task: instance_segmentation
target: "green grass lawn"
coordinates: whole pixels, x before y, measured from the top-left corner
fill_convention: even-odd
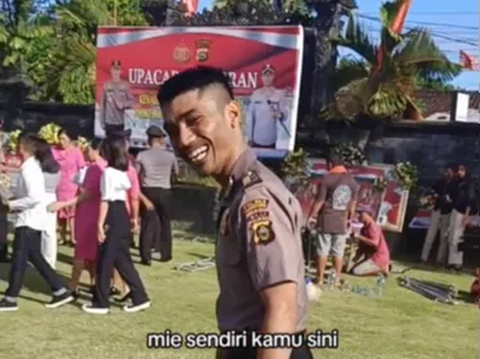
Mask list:
[[[1,313],[0,318],[0,357],[8,359],[32,358],[41,359],[108,359],[185,358],[198,359],[215,357],[212,350],[176,349],[146,349],[146,334],[154,332],[162,332],[168,329],[180,333],[217,331],[214,312],[217,289],[215,269],[209,269],[203,272],[189,273],[171,270],[175,263],[192,261],[213,253],[213,245],[198,242],[174,241],[174,263],[155,263],[152,267],[137,266],[153,302],[150,310],[136,314],[124,314],[119,307],[114,307],[109,316],[95,316],[84,314],[79,307],[88,300],[86,296],[77,303],[55,310],[45,309],[42,304],[51,299],[48,289],[34,269],[29,269],[19,303],[20,309],[15,313]],[[315,358],[370,359],[382,358],[389,359],[463,359],[478,358],[478,306],[463,302],[457,306],[452,306],[434,303],[416,294],[398,287],[393,276],[388,280],[384,296],[379,298],[368,298],[355,294],[336,291],[323,293],[320,301],[310,307],[308,330],[339,331],[339,349],[315,350]],[[430,270],[411,270],[410,276],[455,284],[459,289],[468,290],[473,278],[469,275],[458,275]],[[72,249],[61,246],[58,269],[60,274],[66,278],[70,275]],[[0,263],[0,294],[6,289],[9,265]],[[376,279],[347,279],[351,282],[372,287]]]

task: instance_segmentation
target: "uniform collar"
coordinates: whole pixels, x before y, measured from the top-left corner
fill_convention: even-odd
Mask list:
[[[235,163],[232,170],[230,178],[232,180],[229,182],[236,182],[242,179],[246,175],[247,175],[252,165],[256,162],[257,158],[256,154],[252,148],[248,147],[240,156]]]
[[[240,181],[249,173],[252,166],[256,162],[257,158],[255,153],[252,148],[248,147],[240,156],[235,162],[229,179],[229,183],[227,187],[224,191],[222,197],[225,198],[229,197],[233,188],[234,184]]]

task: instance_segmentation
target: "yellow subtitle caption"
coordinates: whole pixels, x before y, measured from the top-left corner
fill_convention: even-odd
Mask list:
[[[150,349],[160,349],[164,348],[177,349],[183,348],[192,349],[199,349],[220,348],[225,349],[232,348],[248,348],[248,347],[269,349],[278,348],[294,348],[308,347],[314,349],[337,349],[339,346],[339,333],[337,329],[330,332],[324,332],[319,330],[305,334],[289,334],[275,333],[275,334],[251,332],[252,331],[216,333],[189,333],[184,335],[167,330],[162,333],[151,333],[147,334],[147,347]]]

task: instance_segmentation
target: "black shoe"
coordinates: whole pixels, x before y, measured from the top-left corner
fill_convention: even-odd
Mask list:
[[[124,303],[130,299],[131,299],[132,295],[131,291],[130,293],[129,291],[127,294],[120,298],[114,298],[114,301],[118,303]]]
[[[172,260],[172,257],[167,257],[165,258],[161,258],[159,261],[164,263],[169,262]]]
[[[63,294],[58,296],[53,296],[53,297],[50,303],[46,304],[45,307],[51,309],[60,307],[74,301],[75,297],[71,291],[68,291]]]
[[[18,309],[18,304],[16,303],[11,302],[4,300],[6,299],[1,299],[3,300],[0,300],[0,312],[10,312],[17,311]]]
[[[116,296],[121,294],[121,291],[118,289],[114,287],[113,286],[110,290],[110,296]]]
[[[146,266],[150,266],[152,265],[152,261],[150,260],[146,261],[141,261],[141,264]]]

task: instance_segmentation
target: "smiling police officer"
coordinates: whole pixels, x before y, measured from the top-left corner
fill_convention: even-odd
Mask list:
[[[290,333],[300,335],[306,328],[307,298],[304,275],[304,263],[301,245],[300,230],[302,216],[299,203],[283,184],[280,179],[258,161],[253,151],[245,142],[242,132],[240,107],[235,101],[228,77],[220,70],[204,67],[199,67],[182,72],[165,82],[159,91],[158,98],[165,120],[165,128],[177,153],[181,156],[201,174],[213,176],[222,187],[222,208],[219,215],[216,260],[220,293],[217,303],[217,318],[220,331],[259,332],[266,334]],[[217,358],[261,358],[266,359],[313,358],[307,347],[280,349],[255,348],[250,345],[246,348],[217,349]]]

